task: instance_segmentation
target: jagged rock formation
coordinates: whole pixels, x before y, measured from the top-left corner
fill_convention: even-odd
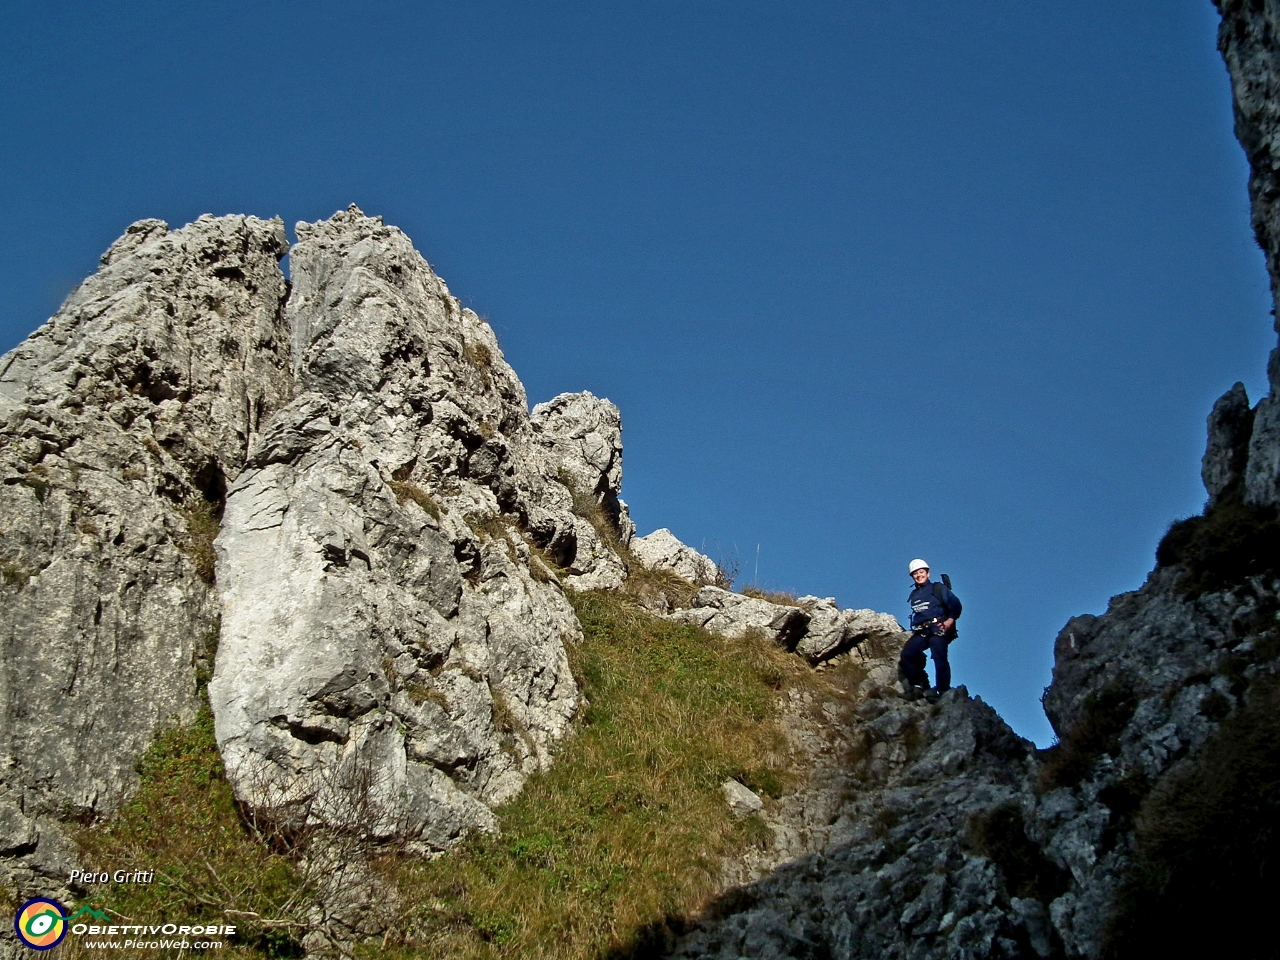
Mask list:
[[[999,865],[979,851],[978,823],[1016,811],[1031,761],[1030,745],[1016,737],[990,708],[958,687],[935,707],[904,702],[892,690],[876,684],[844,718],[834,711],[821,732],[828,754],[819,757],[808,787],[784,803],[772,822],[780,853],[794,856],[759,880],[738,888],[674,945],[670,956],[719,958],[812,957],[1018,957],[1048,954],[1048,917],[1042,904],[1003,884]],[[881,662],[890,664],[900,645],[893,645]]]
[[[638,560],[650,569],[668,571],[699,587],[716,584],[720,577],[720,571],[714,561],[683,543],[667,528],[662,528],[646,536],[634,538],[630,544],[631,551]]]
[[[223,600],[222,636],[210,695],[229,778],[242,798],[258,807],[293,809],[322,822],[371,821],[375,835],[401,834],[442,850],[467,830],[494,826],[489,806],[512,796],[529,773],[547,764],[579,701],[563,646],[581,635],[562,588],[530,548],[544,548],[569,570],[568,583],[594,587],[620,584],[626,569],[589,523],[572,512],[575,493],[611,510],[619,539],[630,535],[618,491],[621,480],[620,420],[616,408],[587,394],[565,395],[528,413],[524,392],[486,323],[459,305],[402,233],[352,209],[318,225],[300,224],[291,259],[295,287],[285,311],[293,332],[297,397],[275,417],[230,493],[218,545],[218,580]]]
[[[195,716],[198,673],[216,638],[217,598],[211,585],[213,515],[263,424],[292,394],[288,331],[282,315],[286,284],[277,264],[288,248],[282,223],[239,216],[199,221],[175,232],[156,219],[137,223],[103,255],[101,269],[71,295],[57,314],[21,345],[0,359],[0,643],[0,882],[22,889],[37,873],[65,882],[66,845],[53,816],[85,818],[112,812],[136,783],[135,762],[162,724]]]
[[[48,324],[0,360],[0,633],[6,648],[0,671],[0,882],[16,890],[63,891],[71,849],[59,822],[110,815],[136,784],[135,764],[160,726],[193,718],[207,677],[230,779],[243,801],[281,817],[344,825],[358,811],[373,836],[400,835],[435,850],[492,821],[490,806],[517,791],[527,774],[545,765],[579,704],[563,647],[579,634],[560,582],[579,589],[617,587],[626,577],[625,545],[634,534],[621,489],[621,422],[616,406],[587,394],[566,394],[528,412],[524,391],[486,323],[455,300],[402,233],[352,208],[321,224],[299,226],[291,291],[277,263],[289,249],[281,221],[206,216],[179,231],[153,220],[134,224]]]

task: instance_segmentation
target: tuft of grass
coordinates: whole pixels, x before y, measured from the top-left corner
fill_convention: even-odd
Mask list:
[[[31,573],[24,567],[17,563],[2,563],[0,567],[0,580],[4,585],[13,586],[20,590],[24,588],[31,578]]]
[[[101,870],[154,869],[152,884],[113,883],[96,889],[89,903],[127,922],[235,923],[239,928],[236,953],[263,956],[298,955],[309,891],[291,860],[270,848],[270,838],[258,834],[240,817],[215,743],[212,716],[206,705],[191,726],[161,732],[139,763],[140,785],[132,799],[108,822],[80,829],[77,839],[88,863]]]
[[[432,862],[389,857],[381,866],[399,889],[408,914],[383,945],[357,948],[357,956],[447,956],[451,958],[586,958],[623,955],[637,943],[676,925],[716,892],[723,857],[761,840],[760,824],[731,818],[720,785],[732,776],[768,795],[780,794],[790,779],[784,737],[775,722],[776,674],[780,668],[796,683],[809,682],[807,670],[771,644],[751,639],[734,641],[652,617],[624,595],[586,592],[570,597],[583,627],[583,641],[569,652],[589,705],[552,769],[530,779],[521,794],[500,811],[501,834],[471,837],[461,848]]]
[[[1274,946],[1257,937],[1252,924],[1223,923],[1223,917],[1265,917],[1269,914],[1280,879],[1280,833],[1274,828],[1280,813],[1280,682],[1274,677],[1255,684],[1244,707],[1226,718],[1198,752],[1171,770],[1146,797],[1138,811],[1131,871],[1119,891],[1100,955],[1105,960],[1143,955],[1164,956],[1219,955],[1251,959],[1275,956]]]
[[[478,373],[485,388],[490,388],[493,382],[492,377],[493,355],[491,350],[486,344],[478,342],[466,342],[463,347],[463,357]]]
[[[800,606],[798,598],[795,594],[788,591],[771,591],[755,586],[749,586],[742,589],[742,595],[766,601],[771,603],[796,607]]]
[[[400,480],[393,480],[389,482],[389,486],[395,494],[399,503],[403,504],[408,501],[412,501],[424,510],[429,516],[438,521],[441,517],[441,509],[438,503],[426,490],[415,484]]]
[[[1253,576],[1280,574],[1280,517],[1274,507],[1250,505],[1237,498],[1224,500],[1201,515],[1172,523],[1157,548],[1156,559],[1158,567],[1181,566],[1184,571],[1178,581],[1178,590],[1189,598],[1241,584]]]
[[[220,528],[220,505],[196,497],[180,509],[186,528],[185,535],[178,538],[178,545],[191,559],[199,576],[208,584],[215,583],[216,554],[213,545]]]

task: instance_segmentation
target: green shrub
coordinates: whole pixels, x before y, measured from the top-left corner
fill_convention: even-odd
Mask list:
[[[1105,753],[1112,753],[1118,748],[1119,738],[1130,721],[1137,706],[1132,679],[1118,675],[1102,688],[1087,695],[1082,704],[1078,721],[1053,747],[1040,752],[1040,766],[1036,787],[1042,793],[1063,786],[1074,786],[1089,776],[1098,757]]]
[[[1184,571],[1178,582],[1178,590],[1190,598],[1244,583],[1249,577],[1280,574],[1280,520],[1274,507],[1249,505],[1238,499],[1227,499],[1201,515],[1174,522],[1156,548],[1157,567],[1182,566]]]
[[[1280,719],[1280,683],[1273,678],[1254,686],[1245,706],[1227,718],[1202,748],[1170,771],[1147,796],[1138,811],[1132,868],[1119,893],[1100,956],[1109,960],[1139,956],[1221,956],[1250,960],[1275,957],[1277,949],[1256,922],[1268,916],[1280,883]]]
[[[1069,874],[1049,861],[1036,843],[1027,836],[1022,809],[1015,803],[1010,802],[976,815],[969,821],[967,841],[975,852],[994,861],[1004,876],[1008,894],[1013,897],[1038,899],[1045,904],[1068,890]]]

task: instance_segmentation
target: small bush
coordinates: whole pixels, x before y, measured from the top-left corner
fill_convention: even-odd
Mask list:
[[[1082,703],[1079,721],[1052,747],[1039,753],[1041,764],[1036,788],[1043,793],[1062,786],[1074,786],[1089,776],[1098,757],[1105,753],[1112,753],[1118,748],[1119,738],[1129,723],[1137,706],[1132,681],[1125,676],[1114,678],[1103,688],[1088,695]]]
[[[1047,859],[1037,844],[1027,836],[1022,809],[1015,803],[1007,803],[976,815],[970,820],[968,842],[975,852],[995,862],[1004,876],[1008,894],[1013,897],[1038,899],[1045,904],[1068,890],[1069,874]]]
[[[1238,499],[1227,499],[1201,515],[1174,522],[1157,547],[1156,560],[1159,567],[1182,566],[1184,571],[1178,582],[1178,590],[1190,598],[1241,584],[1253,576],[1280,574],[1280,520],[1274,507],[1249,505]]]
[[[140,788],[111,821],[81,830],[77,838],[89,864],[110,871],[144,866],[156,872],[152,884],[110,884],[95,891],[89,902],[115,917],[128,917],[134,922],[234,923],[241,929],[236,940],[256,946],[258,954],[279,955],[283,937],[296,950],[310,891],[288,858],[271,851],[266,838],[255,834],[240,817],[214,739],[212,715],[206,706],[192,726],[162,732],[139,763]]]
[[[1197,753],[1173,768],[1145,799],[1138,812],[1132,868],[1120,891],[1100,955],[1107,960],[1140,956],[1220,956],[1256,960],[1276,956],[1276,946],[1250,920],[1269,916],[1280,881],[1280,750],[1280,682],[1271,679],[1255,685],[1244,707],[1228,717]]]
[[[19,591],[26,586],[31,577],[30,572],[19,563],[5,563],[0,565],[0,582],[6,585],[16,587]]]
[[[486,344],[477,342],[467,342],[462,349],[464,358],[478,373],[483,384],[486,389],[492,386],[492,377],[493,355],[491,350]]]
[[[220,505],[201,499],[193,499],[180,510],[186,526],[185,535],[177,539],[178,546],[191,558],[197,573],[206,583],[213,584],[215,580],[216,554],[213,545],[220,528]]]

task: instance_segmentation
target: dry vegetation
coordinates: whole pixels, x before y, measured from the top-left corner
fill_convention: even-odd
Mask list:
[[[778,795],[790,779],[782,736],[774,721],[776,691],[790,683],[812,682],[809,669],[771,644],[753,639],[731,641],[651,617],[622,595],[591,593],[572,598],[584,628],[584,641],[570,653],[590,705],[552,770],[531,780],[518,798],[500,812],[502,832],[494,837],[475,837],[457,852],[433,862],[387,857],[382,867],[401,891],[408,913],[386,944],[361,948],[362,955],[565,958],[634,956],[670,922],[677,922],[717,890],[721,858],[760,838],[760,825],[730,818],[720,785],[731,776],[765,794]]]
[[[651,617],[626,595],[595,593],[572,596],[585,639],[569,653],[588,705],[552,770],[531,779],[521,795],[500,811],[501,834],[475,837],[439,860],[423,861],[391,849],[371,850],[385,879],[399,890],[399,919],[382,942],[358,947],[360,956],[603,958],[643,955],[646,945],[717,892],[722,858],[766,837],[761,822],[732,820],[720,784],[733,777],[765,796],[778,796],[794,777],[776,716],[777,695],[788,686],[818,682],[804,663],[759,637],[734,641]],[[83,830],[79,838],[89,863],[109,867],[142,862],[157,870],[154,885],[107,885],[89,902],[118,918],[180,917],[187,923],[237,921],[243,934],[229,952],[255,956],[297,956],[311,888],[305,877],[303,840],[254,824],[235,804],[214,742],[211,717],[206,709],[192,727],[162,733],[140,764],[141,786],[113,821]],[[71,937],[59,952],[81,949]]]

